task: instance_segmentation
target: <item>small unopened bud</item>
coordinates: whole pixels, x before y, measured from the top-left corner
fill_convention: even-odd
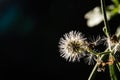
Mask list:
[[[111,65],[113,64],[115,60],[113,56],[110,56],[108,62],[106,62],[106,64]]]

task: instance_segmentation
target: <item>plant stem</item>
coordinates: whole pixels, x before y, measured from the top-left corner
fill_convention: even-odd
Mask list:
[[[96,63],[88,79],[89,80],[93,80],[96,74],[97,70],[98,64]],[[103,59],[105,55],[102,55],[100,58],[101,61]]]
[[[109,64],[109,68],[111,80],[118,80],[116,76],[114,68],[114,64],[110,65]]]
[[[96,74],[98,64],[97,66],[97,62],[93,69],[88,79],[89,80],[93,80]]]
[[[93,80],[96,74],[97,70],[98,64],[96,63],[88,79],[89,80]],[[104,55],[101,55],[100,60],[104,60],[106,56],[107,55],[102,54]],[[103,52],[107,52],[109,50],[107,49]]]
[[[118,70],[120,73],[120,64],[116,56],[115,55],[116,62],[117,63],[115,63]]]
[[[107,19],[106,12],[105,6],[106,8],[105,4],[105,0],[101,0],[101,5],[102,13],[104,17],[104,24],[106,29],[106,33],[107,37],[110,37],[110,30]]]
[[[111,80],[118,80],[116,75],[115,68],[115,63],[107,65],[109,66],[109,71]],[[109,59],[114,56],[111,54],[113,53],[109,54]]]
[[[120,67],[119,63],[116,63],[116,65],[120,73]]]
[[[105,0],[101,0],[101,5],[102,13],[104,17],[104,18],[105,32],[107,37],[110,38],[110,34],[111,36],[110,31],[110,30],[107,19],[106,12],[105,8],[106,8],[105,4]],[[114,64],[110,65],[109,64],[109,68],[110,76],[111,80],[117,80],[116,74],[115,73]],[[111,45],[109,49],[111,52]],[[112,54],[108,55],[111,56],[111,55]]]

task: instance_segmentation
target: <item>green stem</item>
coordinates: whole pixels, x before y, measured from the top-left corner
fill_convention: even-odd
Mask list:
[[[120,67],[119,63],[116,63],[116,65],[120,73]]]
[[[114,55],[116,62],[117,63],[115,63],[117,68],[119,71],[120,73],[120,64],[117,57],[115,56]]]
[[[105,33],[108,38],[110,38],[110,34],[111,36],[110,31],[110,30],[107,19],[106,12],[105,8],[106,8],[105,4],[105,0],[101,0],[101,7],[104,18],[104,22],[105,28],[104,26],[105,30]],[[109,68],[110,76],[111,80],[117,80],[117,78],[115,72],[114,64],[110,65],[109,64]],[[109,50],[111,51],[111,45]],[[110,55],[111,57],[111,54]]]
[[[95,55],[97,55],[99,54],[100,55],[112,53],[110,51],[106,51],[102,52],[99,53],[91,49],[90,49],[87,51]]]
[[[88,79],[89,80],[93,80],[96,74],[97,70],[98,64],[96,63]],[[101,61],[103,59],[105,55],[102,55],[100,58]]]
[[[105,4],[105,0],[101,0],[101,5],[102,13],[104,17],[104,22],[106,33],[107,37],[110,37],[110,29],[108,23],[106,13],[106,11],[105,6],[106,8]]]
[[[96,74],[97,70],[97,65],[98,67],[97,62],[93,69],[88,79],[89,80],[93,80]]]
[[[116,75],[115,68],[115,63],[111,64],[109,64],[109,71],[111,80],[118,80]],[[112,54],[113,53],[109,54],[109,58],[113,56]]]
[[[110,65],[109,64],[109,68],[111,80],[118,80],[116,74],[115,73],[114,64]]]
[[[98,64],[96,63],[88,79],[89,80],[93,80],[97,72]],[[104,60],[105,59],[105,55],[103,55],[105,54],[101,55],[100,60]],[[109,50],[107,49],[103,52],[107,52]]]

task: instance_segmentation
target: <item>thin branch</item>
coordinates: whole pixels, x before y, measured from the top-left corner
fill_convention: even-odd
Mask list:
[[[102,13],[104,17],[104,24],[106,29],[106,33],[107,37],[110,37],[111,33],[110,35],[110,30],[109,25],[107,19],[106,13],[106,9],[104,8],[106,8],[105,4],[105,0],[101,0],[101,5]]]

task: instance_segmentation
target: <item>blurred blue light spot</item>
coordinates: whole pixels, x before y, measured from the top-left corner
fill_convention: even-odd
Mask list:
[[[16,5],[12,5],[6,9],[0,20],[0,32],[3,32],[9,29],[10,28],[12,24],[14,24],[15,21],[17,17],[18,13],[17,6]]]

